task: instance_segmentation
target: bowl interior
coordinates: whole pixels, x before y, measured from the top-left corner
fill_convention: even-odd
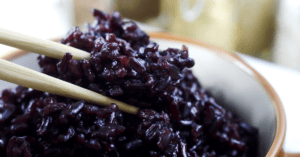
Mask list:
[[[197,45],[169,40],[163,39],[151,39],[160,45],[160,49],[165,49],[169,47],[176,48],[181,48],[182,44],[188,45],[190,57],[195,59],[195,65],[192,69],[203,87],[211,92],[218,102],[225,105],[225,107],[239,116],[245,121],[259,129],[260,138],[259,142],[260,148],[260,155],[265,156],[268,152],[273,142],[276,128],[276,123],[274,106],[274,101],[268,94],[265,88],[255,78],[251,76],[253,72],[244,65],[237,61],[236,62],[232,61],[224,55],[216,53],[209,49]],[[14,63],[39,71],[39,67],[36,59],[38,55],[30,53],[26,55],[13,60]],[[9,83],[0,80],[0,89],[1,91],[6,88],[14,88],[16,85]]]
[[[234,112],[246,122],[258,128],[259,128],[260,155],[265,156],[268,152],[272,144],[275,134],[276,126],[276,122],[274,110],[274,101],[269,96],[265,88],[255,78],[251,76],[253,72],[244,65],[237,61],[233,63],[228,56],[213,52],[209,49],[188,43],[184,43],[180,42],[162,39],[153,39],[159,44],[161,49],[165,49],[169,47],[180,48],[183,43],[189,47],[189,54],[191,58],[195,59],[195,66],[192,68],[193,72],[199,80],[203,87],[212,93],[216,100],[228,109]]]

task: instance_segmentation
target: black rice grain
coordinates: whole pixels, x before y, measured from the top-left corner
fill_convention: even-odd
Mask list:
[[[4,90],[0,99],[0,156],[15,157],[101,157],[117,157],[130,156],[137,157],[141,156],[148,157],[193,157],[236,156],[251,157],[258,156],[258,130],[235,117],[232,113],[217,104],[212,97],[207,94],[191,71],[187,69],[195,64],[193,59],[189,58],[188,49],[185,45],[180,49],[169,48],[161,51],[157,43],[149,41],[149,36],[138,27],[133,21],[122,21],[119,13],[107,14],[97,10],[92,10],[95,21],[87,26],[87,31],[82,33],[77,26],[71,29],[61,43],[84,50],[91,53],[91,59],[75,60],[69,52],[62,59],[58,60],[43,56],[38,56],[38,62],[43,73],[47,74],[99,93],[141,108],[138,115],[132,115],[119,111],[117,105],[112,104],[108,107],[101,107],[88,103],[37,91],[20,86],[13,90]]]

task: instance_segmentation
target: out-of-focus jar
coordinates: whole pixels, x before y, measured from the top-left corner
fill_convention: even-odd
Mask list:
[[[75,18],[76,26],[82,27],[86,22],[92,22],[94,18],[91,13],[90,10],[94,8],[97,9],[101,10],[108,13],[112,13],[114,9],[115,1],[116,0],[73,0],[75,13]]]
[[[224,48],[230,50],[241,52],[266,59],[271,59],[271,47],[273,42],[274,30],[274,21],[276,13],[277,0],[171,0],[158,0],[160,2],[147,0],[130,0],[125,2],[127,5],[116,5],[115,9],[125,13],[131,16],[130,18],[139,20],[140,19],[149,24],[161,27],[172,33],[204,41]],[[159,14],[153,18],[149,14],[148,19],[143,19],[139,18],[141,12],[152,9],[155,13],[155,6],[159,6]],[[116,0],[116,4],[122,4],[126,1]],[[133,7],[133,9],[128,9],[129,6]]]

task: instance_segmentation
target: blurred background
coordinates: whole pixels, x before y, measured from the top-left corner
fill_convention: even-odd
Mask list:
[[[144,24],[146,31],[162,31],[203,41],[226,49],[242,53],[269,61],[275,62],[279,64],[293,69],[300,70],[300,39],[298,38],[300,31],[300,0],[125,0],[42,0],[0,0],[0,16],[1,22],[0,27],[43,38],[50,38],[62,36],[74,25],[82,27],[85,22],[92,22],[93,18],[90,12],[90,8],[96,8],[111,13],[114,11],[118,11],[126,18],[132,19]],[[9,50],[10,48],[2,46],[1,51]]]

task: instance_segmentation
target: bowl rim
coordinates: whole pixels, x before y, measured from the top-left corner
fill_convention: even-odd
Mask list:
[[[271,157],[278,156],[282,151],[282,146],[284,141],[286,130],[286,118],[283,106],[279,97],[273,88],[267,80],[249,65],[243,60],[234,53],[230,51],[225,50],[216,46],[200,41],[189,38],[176,35],[172,35],[168,33],[162,32],[151,32],[147,34],[149,34],[150,38],[163,39],[172,41],[176,41],[195,45],[209,49],[213,53],[218,54],[216,55],[221,55],[227,59],[236,63],[235,65],[245,71],[245,67],[252,72],[251,73],[247,72],[250,76],[254,78],[265,90],[269,97],[272,101],[273,108],[275,113],[276,127],[274,137],[271,147],[267,153],[266,157]],[[3,53],[0,58],[7,60],[13,60],[30,53],[28,53],[22,50],[12,50]],[[61,38],[53,38],[52,40],[59,41],[57,40]]]
[[[243,70],[245,71],[245,66],[249,71],[250,69],[251,73],[247,72],[250,76],[254,78],[265,90],[269,97],[272,101],[274,103],[272,103],[275,115],[276,124],[276,128],[274,138],[271,147],[268,152],[266,156],[267,157],[273,157],[278,155],[283,152],[282,151],[282,146],[285,138],[286,128],[286,118],[283,106],[281,101],[278,95],[268,81],[248,64],[233,52],[225,50],[216,46],[200,41],[185,37],[174,35],[167,33],[157,32],[159,33],[149,33],[150,37],[150,38],[163,39],[181,42],[187,43],[203,47],[208,49],[212,52],[218,55],[221,55],[225,57],[231,61],[233,61],[239,64],[234,64]]]

